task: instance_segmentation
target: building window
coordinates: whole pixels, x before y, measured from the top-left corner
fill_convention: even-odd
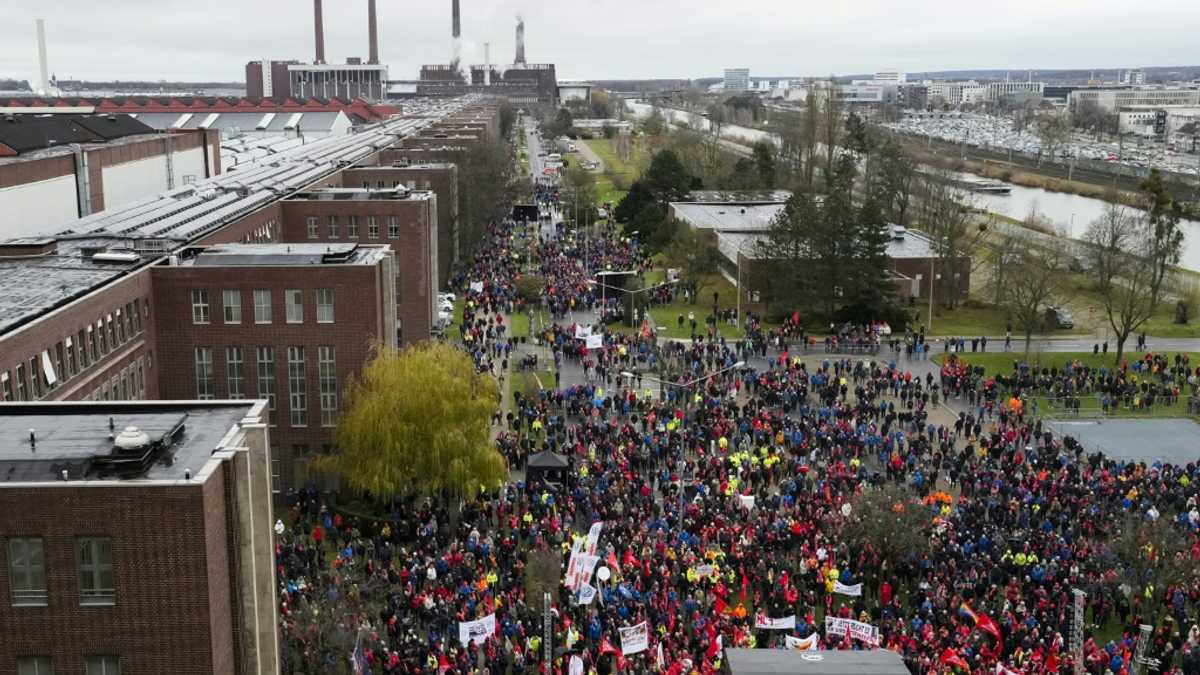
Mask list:
[[[307,426],[306,412],[307,410],[306,391],[305,352],[304,347],[288,347],[287,353],[288,359],[289,401],[290,421],[291,427],[302,427]]]
[[[81,338],[81,351],[83,354],[84,367],[89,367],[97,358],[97,348],[93,328],[90,324],[86,328],[86,343]]]
[[[97,321],[96,330],[99,352],[101,356],[108,354],[108,347],[105,329],[103,319]]]
[[[43,552],[43,542],[41,538],[15,538],[9,540],[8,553],[10,572],[10,583],[12,591],[12,605],[17,606],[47,606],[48,596],[45,577],[45,568]]]
[[[35,356],[29,360],[29,371],[30,389],[33,401],[42,398],[42,391],[43,377],[40,373],[41,369],[38,357]]]
[[[18,364],[15,369],[15,374],[17,395],[16,400],[19,401],[25,401],[30,400],[27,398],[26,381],[24,371],[24,364]]]
[[[34,656],[32,657],[19,657],[17,660],[17,675],[53,675],[54,672],[50,656]]]
[[[304,319],[303,294],[301,290],[289,289],[284,292],[285,296],[286,310],[286,319],[287,323],[303,323]]]
[[[229,324],[240,324],[241,320],[241,292],[238,290],[222,290],[222,300],[224,316],[224,323]]]
[[[367,216],[367,231],[369,239],[378,239],[380,234],[377,218],[376,216]]]
[[[111,349],[116,350],[121,343],[118,339],[116,328],[116,324],[114,323],[112,314],[108,314],[106,317],[106,327],[105,329],[108,334],[109,342]]]
[[[389,216],[387,225],[388,227],[388,238],[395,239],[399,238],[400,227],[399,224],[399,218],[396,216]]]
[[[55,344],[54,357],[54,371],[59,381],[64,381],[69,377],[67,369],[64,367],[65,361],[65,352],[63,342],[59,342]],[[68,346],[70,338],[67,338]]]
[[[347,235],[350,238],[359,238],[358,218],[355,214],[348,216]]]
[[[193,324],[209,324],[209,307],[208,290],[197,289],[191,291],[193,319]]]
[[[9,402],[15,401],[13,388],[9,373],[6,371],[1,373],[0,374],[0,401]]]
[[[318,239],[318,227],[317,218],[313,216],[306,217],[307,235],[308,239]]]
[[[197,399],[202,400],[210,400],[214,399],[213,384],[213,373],[212,350],[208,347],[195,347],[195,363],[197,390]]]
[[[257,373],[257,398],[264,398],[268,400],[269,414],[273,416],[276,406],[275,371],[275,358],[273,346],[261,346],[256,349]]]
[[[140,323],[138,315],[139,311],[136,305],[136,300],[125,305],[125,314],[127,329],[131,338],[140,333]]]
[[[316,319],[318,323],[334,323],[334,293],[333,289],[316,289]]]
[[[245,396],[243,352],[241,347],[233,346],[226,348],[226,356],[228,391],[230,399],[241,399]]]
[[[329,238],[333,239],[340,238],[340,224],[337,215],[331,215],[328,219],[328,230]]]
[[[270,324],[272,321],[272,298],[271,291],[267,289],[257,289],[253,291],[254,302],[255,324]]]
[[[120,664],[118,656],[109,656],[88,656],[86,663],[86,671],[85,675],[120,675]]]
[[[115,593],[112,562],[111,539],[106,537],[79,538],[76,545],[81,597],[81,605],[111,605],[115,603]]]
[[[321,426],[326,427],[331,427],[335,425],[338,402],[336,367],[336,357],[335,346],[320,346],[318,354],[318,370],[321,412]]]
[[[75,345],[72,337],[66,337],[64,341],[64,355],[66,363],[66,370],[65,377],[72,377],[78,373],[78,364],[76,356]]]
[[[76,342],[75,346],[77,353],[77,357],[78,367],[80,371],[86,369],[90,364],[90,359],[87,348],[87,339],[85,331],[82,329],[76,333]]]
[[[114,314],[115,320],[115,340],[116,344],[124,344],[126,340],[125,322],[123,318],[121,309],[117,309]]]

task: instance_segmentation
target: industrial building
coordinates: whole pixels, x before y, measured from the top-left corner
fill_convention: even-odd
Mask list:
[[[748,68],[728,68],[724,70],[723,84],[725,92],[740,92],[750,89],[750,73]]]
[[[1111,113],[1134,106],[1200,106],[1200,90],[1192,89],[1093,89],[1089,88],[1070,92],[1068,99],[1069,107],[1074,111],[1082,105],[1091,104],[1097,106],[1100,110]]]
[[[0,576],[0,621],[5,627],[4,648],[0,650],[0,673],[121,673],[125,675],[256,675],[279,672],[274,549],[270,535],[273,522],[269,469],[271,458],[266,406],[262,401],[186,401],[172,402],[105,402],[9,404],[0,418],[0,555],[5,570]]]
[[[221,168],[219,133],[204,129],[159,131],[125,114],[88,115],[84,114],[33,115],[6,113],[0,116],[0,239],[37,235],[70,220],[121,207],[158,192],[191,184],[219,175]]]
[[[693,192],[687,202],[670,202],[667,218],[685,225],[712,238],[720,254],[721,274],[737,287],[746,286],[751,298],[767,290],[754,287],[756,279],[762,279],[753,269],[769,257],[764,253],[770,228],[792,194],[784,190],[762,192],[741,192],[735,193]],[[897,296],[902,299],[927,298],[930,291],[930,271],[937,256],[933,243],[927,236],[914,230],[889,225],[890,238],[887,248],[888,266]],[[956,297],[965,298],[969,291],[969,275],[960,275],[949,288],[941,282],[937,289],[939,295],[954,292]]]
[[[4,402],[187,399],[270,395],[259,382],[274,382],[278,426],[272,429],[273,487],[277,494],[309,481],[304,457],[333,443],[321,414],[333,412],[345,374],[360,368],[369,344],[404,344],[429,337],[442,262],[441,243],[454,235],[440,224],[441,198],[425,188],[425,180],[447,192],[446,201],[461,201],[465,187],[447,167],[430,168],[425,179],[415,167],[393,172],[381,159],[386,153],[439,154],[431,150],[396,150],[406,137],[476,123],[477,133],[450,162],[495,126],[496,106],[461,99],[411,102],[406,116],[361,128],[358,133],[313,141],[245,162],[230,171],[87,217],[63,219],[40,235],[0,242],[0,282],[7,291],[0,299],[0,399]],[[335,371],[333,387],[321,372]],[[283,398],[286,391],[311,399]],[[295,409],[306,415],[292,424]],[[257,348],[273,349],[261,359]]]

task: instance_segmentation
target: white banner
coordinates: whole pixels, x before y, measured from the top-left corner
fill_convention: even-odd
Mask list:
[[[796,619],[795,615],[776,619],[767,616],[763,614],[758,614],[755,618],[755,627],[759,629],[772,630],[793,630],[795,627]]]
[[[826,617],[825,624],[826,636],[835,635],[843,636],[847,634],[851,637],[872,644],[877,644],[879,639],[878,629],[873,625],[849,619],[830,617]]]
[[[481,293],[483,290],[484,286],[483,282],[472,282],[470,285],[470,289],[472,292]]]
[[[807,638],[800,638],[789,635],[784,637],[787,649],[803,651],[818,651],[819,636],[815,633]]]
[[[459,639],[465,646],[471,643],[482,644],[496,632],[496,617],[494,613],[474,621],[459,623]]]
[[[622,656],[628,656],[639,653],[648,649],[648,638],[649,634],[647,621],[630,627],[618,627],[621,642]]]
[[[594,349],[602,349],[604,345],[604,339],[602,335],[589,335],[586,339],[586,346],[589,350]]]
[[[696,570],[697,575],[702,578],[707,577],[711,577],[715,570],[714,566],[710,564],[705,564],[697,567]]]
[[[576,576],[576,585],[590,583],[594,571],[599,561],[599,556],[591,555],[580,553],[578,556]]]
[[[839,594],[858,597],[862,595],[862,583],[851,585],[842,584],[842,583],[835,580],[833,592]]]
[[[578,600],[580,605],[590,605],[595,598],[598,592],[596,588],[585,582],[580,584]]]
[[[595,555],[598,546],[598,542],[602,529],[603,521],[599,521],[591,525],[588,533],[584,552],[590,555]]]
[[[574,337],[578,339],[586,339],[592,335],[592,327],[589,325],[582,325],[576,324],[575,328]]]
[[[576,589],[579,573],[579,557],[583,547],[583,540],[580,539],[575,541],[571,549],[566,573],[563,582],[565,587],[572,590]]]
[[[750,510],[754,509],[755,505],[755,496],[750,496],[738,495],[739,502],[741,507]]]

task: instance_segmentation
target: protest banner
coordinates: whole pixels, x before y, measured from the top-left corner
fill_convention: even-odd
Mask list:
[[[762,613],[755,616],[755,627],[759,629],[772,630],[794,630],[796,621],[795,615],[781,618],[771,618]]]
[[[872,644],[877,644],[879,638],[878,629],[873,625],[849,619],[830,617],[826,617],[825,625],[826,635],[845,635]]]
[[[496,632],[496,617],[494,613],[473,621],[459,623],[459,639],[465,646],[471,643],[482,644]]]
[[[620,635],[622,655],[628,656],[648,650],[648,639],[649,633],[647,621],[630,627],[619,627],[618,630]]]
[[[800,638],[789,635],[785,637],[785,644],[788,649],[802,651],[814,651],[818,650],[819,636],[815,633],[807,638]]]
[[[834,593],[858,597],[862,595],[862,583],[851,585],[846,585],[839,582],[835,581],[834,586]]]
[[[602,335],[589,335],[586,339],[586,347],[589,349],[601,349],[604,345],[604,340]]]
[[[598,542],[602,529],[603,521],[599,521],[592,524],[589,530],[584,551],[587,555],[594,555],[598,546]]]
[[[580,584],[578,600],[580,605],[590,605],[597,595],[597,589],[586,582]]]

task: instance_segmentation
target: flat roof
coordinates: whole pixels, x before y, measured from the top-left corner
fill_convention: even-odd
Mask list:
[[[179,267],[253,267],[276,266],[343,265],[355,265],[368,266],[377,264],[390,251],[386,245],[364,246],[351,243],[337,244],[315,243],[294,243],[290,244],[222,244],[196,251],[194,256],[180,262]]]
[[[7,404],[0,421],[0,487],[28,483],[63,482],[62,471],[67,470],[69,482],[100,480],[137,482],[144,481],[184,480],[186,471],[197,479],[215,451],[225,449],[225,444],[236,439],[229,436],[246,417],[260,418],[265,401],[247,400],[215,402],[94,402]],[[153,449],[133,453],[145,457],[143,462],[113,462],[119,458],[125,461],[130,455],[114,452],[114,436],[132,426],[146,434]],[[36,439],[31,444],[30,429]]]
[[[898,653],[883,649],[869,650],[829,650],[807,651],[772,649],[725,649],[725,655],[730,675],[769,675],[780,674],[831,675],[907,675],[909,671]]]
[[[1200,424],[1187,418],[1143,419],[1079,419],[1062,418],[1046,420],[1047,427],[1060,437],[1071,436],[1077,439],[1089,453],[1102,452],[1109,458],[1117,461],[1153,463],[1160,462],[1183,465],[1200,460],[1200,446],[1196,443],[1200,435]]]
[[[784,208],[784,203],[754,204],[724,204],[681,202],[672,202],[671,205],[677,215],[694,228],[722,231],[747,232],[762,232],[769,229],[773,221]]]
[[[402,186],[387,188],[324,188],[296,193],[284,201],[359,201],[370,200],[403,201],[407,200],[414,201],[427,200],[433,197],[435,193],[427,190],[412,190]]]
[[[736,262],[738,252],[748,259],[761,259],[759,243],[769,241],[767,233],[763,231],[734,231],[716,230],[718,248],[722,255],[732,262]],[[894,238],[889,240],[886,252],[888,257],[893,260],[910,259],[927,259],[936,256],[932,242],[922,233],[909,229],[901,239]]]

